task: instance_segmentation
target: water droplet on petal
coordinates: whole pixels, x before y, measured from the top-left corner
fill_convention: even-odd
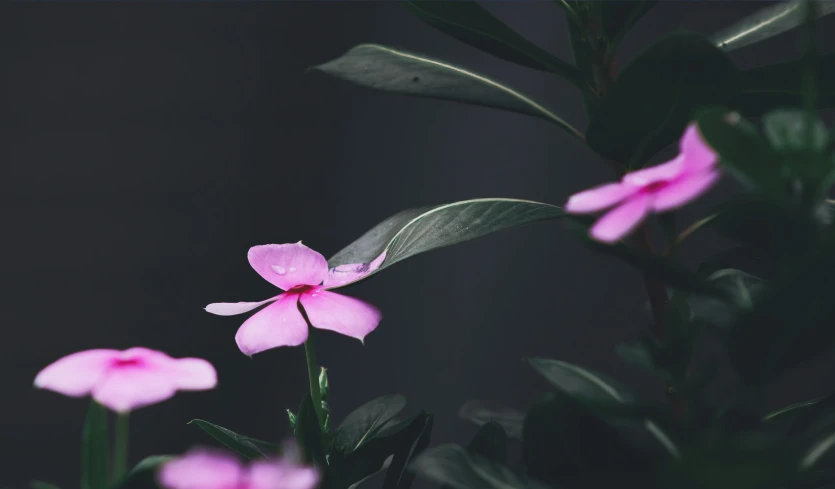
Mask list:
[[[283,266],[277,265],[271,265],[271,269],[275,272],[280,275],[284,275],[286,274],[286,270]]]

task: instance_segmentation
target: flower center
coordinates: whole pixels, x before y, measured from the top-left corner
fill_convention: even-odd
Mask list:
[[[140,366],[142,363],[141,359],[135,358],[120,358],[113,361],[113,366],[118,367]]]
[[[657,192],[666,187],[670,182],[663,180],[661,181],[654,182],[647,185],[643,188],[643,191],[649,193],[653,193]]]
[[[311,290],[315,287],[314,286],[308,285],[296,285],[289,289],[288,292],[296,293],[300,294]]]

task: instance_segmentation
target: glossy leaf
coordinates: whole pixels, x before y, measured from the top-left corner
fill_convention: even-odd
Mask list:
[[[92,400],[87,413],[82,435],[82,470],[81,489],[108,489],[108,456],[109,450],[107,424],[107,411],[105,407]]]
[[[351,453],[373,438],[385,427],[387,423],[405,407],[406,401],[404,397],[399,395],[386,395],[373,400],[361,406],[349,414],[339,425],[335,445],[341,452]]]
[[[802,25],[805,19],[804,0],[793,0],[770,5],[721,30],[711,37],[716,46],[728,51],[760,42]],[[818,18],[835,12],[835,4],[828,1],[817,1]]]
[[[199,427],[213,438],[232,450],[249,459],[265,458],[265,454],[257,444],[266,444],[268,443],[238,434],[225,428],[200,419],[194,419],[187,424],[194,424]]]
[[[428,1],[405,1],[405,5],[420,19],[444,33],[494,56],[504,60],[531,68],[549,71],[560,75],[579,87],[584,85],[583,76],[577,68],[552,55],[514,31],[475,1],[466,0],[444,1],[430,0]]]
[[[698,108],[709,105],[724,105],[733,100],[739,89],[738,71],[725,54],[701,37],[693,34],[676,34],[668,36],[646,50],[625,68],[603,100],[587,131],[587,142],[599,155],[624,164],[633,161],[643,162],[662,148],[679,139],[687,123]]]
[[[744,70],[741,73],[742,90],[738,97],[734,99],[732,106],[746,116],[751,117],[761,116],[770,110],[802,105],[803,99],[802,93],[804,66],[804,60],[793,60]],[[835,52],[817,57],[818,107],[822,109],[835,106]]]
[[[798,416],[802,416],[819,403],[821,398],[795,403],[776,410],[769,413],[763,417],[763,421],[775,421]]]
[[[421,253],[467,241],[498,231],[530,222],[561,218],[564,214],[561,208],[549,204],[513,199],[490,198],[462,201],[443,205],[406,210],[386,219],[328,260],[331,269],[325,281],[326,286],[346,285],[365,278],[402,260]]]
[[[568,123],[532,99],[498,82],[449,63],[375,44],[362,44],[353,48],[342,56],[313,68],[321,72],[364,87],[391,93],[459,102],[506,110],[545,119],[555,124],[581,140],[584,136]]]
[[[521,439],[524,419],[524,413],[516,409],[508,407],[492,401],[476,400],[469,400],[460,409],[458,414],[460,418],[470,421],[480,426],[493,422],[501,425],[507,437],[515,439]]]
[[[301,402],[298,413],[296,427],[295,436],[302,458],[307,462],[323,468],[328,465],[319,422],[313,403],[309,394],[305,394]]]
[[[545,489],[542,484],[522,475],[516,474],[503,465],[474,454],[469,453],[463,448],[457,445],[448,444],[438,446],[426,451],[415,460],[413,466],[419,476],[456,489]]]

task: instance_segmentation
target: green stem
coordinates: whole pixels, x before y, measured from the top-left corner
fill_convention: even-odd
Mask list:
[[[308,338],[304,345],[309,381],[309,385],[311,398],[317,417],[319,421],[320,427],[324,428],[324,421],[322,409],[321,395],[319,383],[319,366],[316,357],[315,347],[313,337],[313,329],[308,325],[309,331]]]
[[[115,441],[113,468],[113,481],[120,481],[127,473],[128,452],[129,438],[129,413],[125,412],[117,414],[116,422]]]

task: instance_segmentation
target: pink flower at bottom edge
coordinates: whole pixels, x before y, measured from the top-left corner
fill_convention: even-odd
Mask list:
[[[35,387],[51,390],[72,397],[91,395],[96,401],[114,411],[126,412],[171,398],[179,390],[204,390],[214,388],[217,382],[216,371],[208,361],[196,358],[175,359],[162,352],[139,347],[123,351],[108,349],[95,349],[74,353],[57,360],[38,373],[34,382]]]
[[[253,269],[266,280],[286,292],[262,302],[214,303],[207,306],[205,311],[218,315],[227,316],[245,313],[265,304],[272,303],[245,321],[236,334],[236,342],[243,353],[250,355],[281,346],[296,346],[306,342],[308,335],[307,323],[299,310],[299,302],[313,327],[334,331],[361,340],[376,328],[381,319],[381,312],[369,303],[329,291],[329,287],[321,285],[328,275],[327,261],[322,255],[300,243],[290,244],[273,244],[252,247],[248,253],[248,260]]]
[[[164,464],[160,470],[158,476],[160,485],[167,489],[312,489],[318,484],[319,476],[314,468],[298,465],[286,459],[254,461],[247,467],[234,456],[226,452],[202,449],[194,449],[182,456]]]
[[[695,199],[707,191],[718,179],[720,174],[716,167],[717,155],[703,140],[695,124],[691,124],[686,129],[680,142],[680,154],[671,161],[626,174],[620,182],[606,184],[572,195],[565,206],[566,212],[576,214],[592,213],[615,207],[600,218],[591,228],[590,235],[596,240],[607,243],[616,242],[631,232],[651,213],[662,213],[679,207]]]

